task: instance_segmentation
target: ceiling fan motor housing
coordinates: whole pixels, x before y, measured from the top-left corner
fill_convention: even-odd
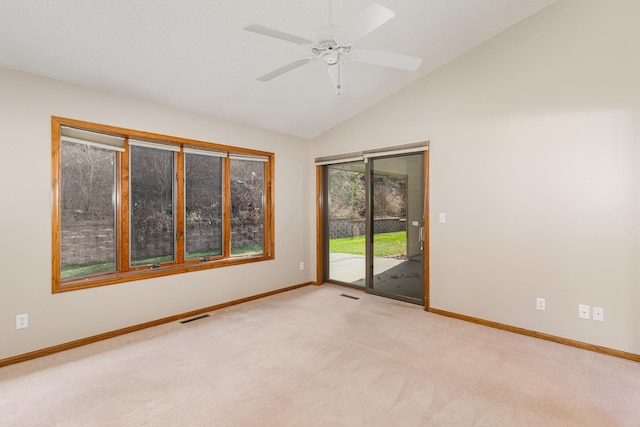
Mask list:
[[[340,29],[340,27],[330,26],[317,29],[312,33],[312,38],[314,45],[311,49],[312,53],[317,56],[321,56],[326,65],[334,65],[339,62],[341,54],[345,54],[349,53],[350,48],[341,46],[338,45],[335,39],[335,35]]]
[[[326,26],[318,29],[314,31],[312,35],[312,39],[314,43],[314,48],[322,51],[335,49],[338,46],[334,38],[335,34],[341,29],[339,27],[331,26]]]

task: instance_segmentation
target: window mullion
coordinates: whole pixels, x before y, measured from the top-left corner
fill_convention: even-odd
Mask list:
[[[230,162],[229,156],[224,159],[224,169],[223,173],[224,179],[224,212],[223,225],[224,223],[223,234],[224,237],[223,242],[224,243],[223,250],[223,257],[226,259],[231,257],[231,185]]]
[[[184,241],[185,219],[184,217],[185,213],[185,172],[184,165],[185,157],[183,152],[176,152],[176,175],[175,180],[177,188],[176,193],[176,201],[175,212],[176,218],[175,249],[175,260],[177,264],[183,264],[185,259],[185,239]]]
[[[119,260],[118,271],[123,272],[129,271],[129,255],[130,245],[129,240],[130,234],[129,227],[130,221],[129,198],[129,145],[128,138],[125,142],[125,151],[120,155],[119,196],[119,207],[118,212],[120,220],[117,223],[119,227],[118,232],[120,243],[118,246],[119,254]]]

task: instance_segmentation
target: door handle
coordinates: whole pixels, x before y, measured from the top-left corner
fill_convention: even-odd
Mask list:
[[[424,250],[424,228],[422,225],[419,230],[419,234],[418,238],[420,245],[420,249],[421,251]]]

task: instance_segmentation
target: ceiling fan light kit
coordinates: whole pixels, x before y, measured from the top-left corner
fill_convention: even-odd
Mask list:
[[[300,59],[277,69],[256,79],[266,82],[295,69],[321,58],[325,64],[335,93],[341,94],[346,92],[343,57],[347,57],[353,61],[373,64],[410,71],[418,70],[422,62],[421,58],[382,51],[352,48],[354,44],[362,38],[393,18],[395,14],[384,6],[374,3],[362,12],[342,28],[331,25],[317,29],[312,34],[310,40],[256,24],[249,25],[243,29],[251,32],[301,45],[310,49],[312,56]],[[328,12],[331,16],[331,2]]]

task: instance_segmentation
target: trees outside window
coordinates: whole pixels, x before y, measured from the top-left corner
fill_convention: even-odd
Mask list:
[[[260,158],[255,159],[231,158],[231,169],[231,254],[236,255],[262,253],[264,248],[264,164]]]
[[[174,261],[174,248],[175,244],[174,233],[174,188],[175,176],[174,167],[175,155],[173,151],[133,145],[129,148],[130,164],[130,224],[131,228],[130,249],[130,266],[149,265],[156,265]]]
[[[348,165],[337,164],[329,167],[328,171],[330,218],[341,218],[364,219],[366,210],[365,193],[365,175],[363,171],[353,170]],[[406,214],[406,176],[374,175],[372,179],[376,185],[373,187],[374,217],[379,218],[397,217],[404,218]]]
[[[337,165],[333,165],[328,168],[329,194],[330,218],[339,218],[364,219],[366,210],[365,189],[365,175],[363,171],[350,169],[350,164],[346,165]]]
[[[185,259],[193,259],[223,256],[222,234],[223,220],[223,158],[205,152],[199,153],[195,152],[185,154]]]
[[[63,141],[61,145],[60,164],[61,175],[60,196],[61,260],[62,279],[112,272],[116,270],[116,228],[115,201],[116,151],[77,143]]]

